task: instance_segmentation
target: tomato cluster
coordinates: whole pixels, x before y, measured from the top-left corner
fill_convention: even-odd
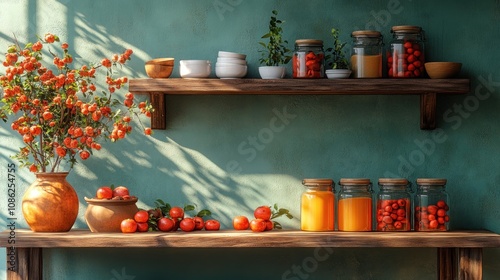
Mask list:
[[[444,200],[440,200],[435,204],[424,206],[415,206],[415,231],[447,231],[447,224],[450,219],[448,214],[449,207]]]
[[[399,78],[414,78],[423,77],[425,70],[424,65],[425,61],[425,57],[421,45],[417,43],[411,41],[407,41],[402,44],[393,44],[393,53],[387,56],[388,72],[388,77]]]
[[[410,217],[410,201],[407,199],[388,199],[386,200],[380,200],[377,205],[377,231],[409,231],[411,226]]]
[[[287,209],[281,208],[278,209],[277,205],[275,203],[274,208],[277,211],[273,211],[270,206],[261,206],[257,207],[254,211],[254,215],[255,219],[253,219],[249,222],[248,218],[245,216],[236,216],[233,220],[233,228],[236,230],[246,230],[249,228],[254,232],[259,232],[268,231],[274,229],[281,229],[281,225],[277,222],[272,220],[283,215],[285,215],[290,219],[294,218]]]
[[[216,231],[220,229],[220,222],[214,219],[204,220],[203,217],[211,214],[210,210],[202,210],[192,217],[186,217],[185,215],[186,211],[194,210],[194,206],[188,205],[183,208],[178,206],[170,207],[170,205],[160,200],[157,200],[157,207],[149,210],[140,210],[135,214],[133,219],[126,219],[122,221],[121,226],[122,233],[145,232],[151,231],[174,232],[180,229],[185,232],[189,232],[204,229],[208,231]]]
[[[135,196],[131,196],[127,187],[123,186],[119,186],[115,187],[112,185],[110,186],[101,186],[101,187],[97,189],[96,193],[95,198],[99,199],[114,200],[127,200],[131,199],[136,198]]]

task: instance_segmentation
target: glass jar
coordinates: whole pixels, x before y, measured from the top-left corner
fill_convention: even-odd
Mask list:
[[[339,181],[340,191],[338,194],[338,231],[372,231],[372,185],[369,179],[359,178],[344,178]]]
[[[415,218],[414,231],[449,231],[449,221],[450,219],[448,214],[449,208],[448,204],[449,202],[448,195],[445,188],[446,188],[447,179],[439,179],[421,178],[417,180],[417,190],[415,198]]]
[[[393,26],[391,30],[393,34],[393,39],[390,44],[390,49],[387,54],[388,76],[390,78],[419,78],[424,76],[425,72],[424,63],[425,65],[425,58],[424,45],[425,37],[424,32],[421,27],[415,26]]]
[[[352,46],[350,63],[354,78],[382,78],[382,56],[383,38],[380,32],[367,30],[363,30],[361,31],[356,31],[352,32],[351,36],[353,39],[353,46]]]
[[[306,191],[302,194],[301,201],[301,230],[308,231],[330,231],[334,230],[334,193],[335,189],[333,180],[329,179],[303,179],[303,185],[307,187]]]
[[[376,231],[411,231],[411,197],[409,189],[409,183],[407,179],[401,178],[380,178],[378,182],[379,188],[380,189],[377,196],[376,209]]]
[[[293,55],[292,62],[293,78],[324,78],[324,71],[325,55],[323,47],[323,40],[305,39],[301,39],[295,41],[295,51]]]

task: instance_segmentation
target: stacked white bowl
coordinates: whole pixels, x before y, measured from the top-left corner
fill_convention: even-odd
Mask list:
[[[215,67],[215,72],[217,77],[221,79],[228,79],[243,78],[247,73],[247,68],[246,55],[232,52],[219,51],[217,61]]]

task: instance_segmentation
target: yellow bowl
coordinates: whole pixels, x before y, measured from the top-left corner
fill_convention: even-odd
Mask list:
[[[427,73],[431,79],[443,79],[452,78],[456,76],[457,76],[461,69],[462,63],[450,62],[427,62],[429,63],[425,63],[425,68]]]
[[[155,58],[157,59],[150,60],[145,63],[145,67],[146,73],[150,78],[167,78],[171,75],[174,65],[174,58]]]

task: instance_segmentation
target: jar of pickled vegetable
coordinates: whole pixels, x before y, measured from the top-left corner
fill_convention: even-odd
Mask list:
[[[338,231],[372,231],[372,185],[369,179],[359,178],[344,178],[339,181],[340,189],[338,196]]]
[[[394,178],[380,178],[378,182],[379,190],[377,195],[376,210],[376,231],[411,231],[411,197],[408,180],[403,178],[398,179]]]
[[[446,187],[447,179],[418,178],[417,181],[417,188],[414,205],[415,220],[414,231],[449,231],[449,222],[450,218],[448,214],[449,208],[449,202],[448,195],[446,191]]]
[[[352,32],[351,36],[353,39],[353,43],[350,63],[354,78],[382,78],[382,56],[383,38],[380,32],[367,30],[363,30],[361,31],[356,31]]]
[[[308,231],[330,231],[334,230],[334,193],[335,189],[333,180],[329,179],[303,179],[303,185],[307,187],[306,191],[302,194],[301,201],[301,230]]]
[[[301,39],[295,41],[295,51],[293,56],[292,61],[293,78],[324,78],[324,63],[325,55],[323,47],[323,40],[305,39]]]
[[[425,72],[424,63],[425,65],[425,57],[424,48],[425,34],[421,27],[415,26],[393,26],[391,30],[393,34],[393,39],[390,44],[390,49],[387,54],[388,76],[390,78],[419,78],[424,76]]]

